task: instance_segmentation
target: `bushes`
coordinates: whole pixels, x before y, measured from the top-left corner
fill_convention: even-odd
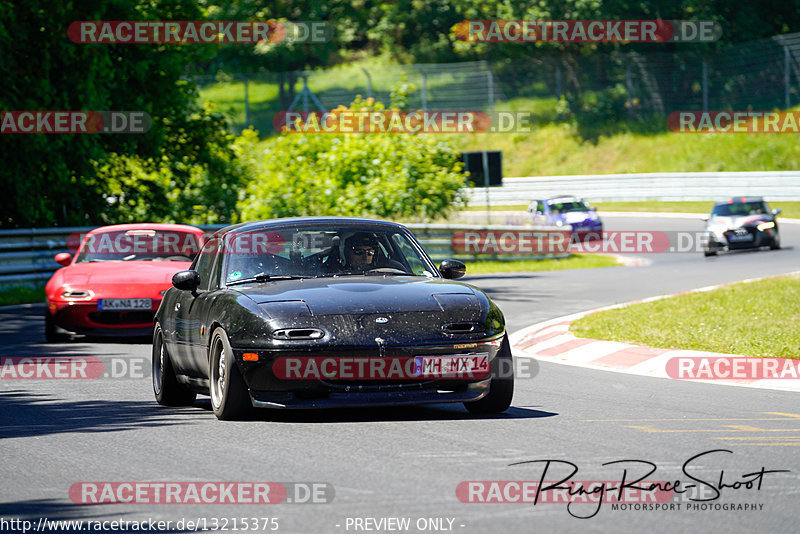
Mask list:
[[[105,185],[103,195],[107,203],[101,215],[103,223],[116,223],[150,221],[196,224],[230,223],[236,221],[236,204],[241,189],[248,181],[247,171],[234,147],[235,137],[227,131],[225,120],[210,109],[197,109],[193,105],[184,116],[177,119],[165,120],[160,124],[165,140],[162,156],[145,158],[137,155],[111,153],[93,163],[97,179]]]
[[[452,203],[463,201],[459,191],[465,182],[460,155],[442,136],[407,134],[284,134],[256,144],[255,132],[246,130],[236,145],[253,177],[238,205],[244,220],[280,217],[330,215],[416,218],[428,220],[445,213]],[[383,106],[369,98],[365,101],[358,98],[348,109],[362,111],[381,111]]]

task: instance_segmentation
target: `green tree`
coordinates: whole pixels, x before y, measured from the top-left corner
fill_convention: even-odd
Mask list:
[[[0,88],[0,110],[107,110],[146,111],[153,119],[153,126],[147,134],[25,135],[3,135],[0,141],[0,195],[13,201],[4,205],[0,227],[87,225],[131,219],[116,200],[115,189],[125,187],[127,197],[141,197],[151,209],[140,208],[137,219],[162,220],[177,217],[173,200],[164,197],[164,190],[155,186],[169,176],[169,191],[174,193],[180,204],[206,202],[196,191],[210,192],[201,184],[204,180],[235,188],[240,178],[223,120],[196,106],[197,94],[194,85],[181,80],[187,62],[215,53],[214,45],[135,44],[81,44],[70,42],[65,31],[74,20],[199,20],[203,14],[193,0],[152,2],[145,0],[86,0],[81,2],[33,0],[25,2],[0,1],[0,49],[3,53],[0,71],[4,82]],[[125,176],[122,169],[138,160],[157,162],[144,167],[152,179],[136,184],[132,174]],[[232,213],[235,196],[227,195],[221,212]]]
[[[333,134],[291,133],[278,136],[257,144],[255,131],[249,130],[244,132],[238,146],[254,177],[239,205],[243,219],[324,215],[395,217],[430,219],[446,212],[454,202],[462,201],[460,189],[465,184],[458,152],[445,141],[443,136],[390,133]],[[384,106],[369,99],[364,101],[359,98],[348,109],[355,111],[382,111]]]

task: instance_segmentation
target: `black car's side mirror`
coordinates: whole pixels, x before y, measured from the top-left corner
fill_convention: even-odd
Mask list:
[[[772,213],[773,215],[777,215],[781,213],[781,210],[779,209],[772,209]]]
[[[466,273],[466,267],[464,263],[460,261],[451,259],[442,261],[438,269],[444,278],[449,279],[455,279],[463,277]]]
[[[200,283],[200,276],[198,272],[193,270],[188,270],[184,271],[181,271],[172,276],[172,285],[178,289],[188,291],[194,292]]]

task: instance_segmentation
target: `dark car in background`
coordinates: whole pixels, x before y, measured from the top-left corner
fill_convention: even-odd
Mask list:
[[[529,220],[533,225],[562,226],[571,225],[573,233],[581,239],[602,238],[603,224],[594,207],[590,206],[587,202],[580,198],[572,196],[561,196],[545,199],[531,201],[527,211]]]
[[[720,251],[726,250],[755,249],[768,246],[772,250],[780,249],[780,236],[776,216],[780,213],[780,209],[770,209],[767,203],[760,197],[738,197],[715,203],[709,216],[706,220],[704,253],[706,257],[715,255]]]
[[[163,405],[192,405],[197,393],[210,395],[213,412],[220,419],[238,419],[255,407],[280,408],[311,408],[400,405],[462,402],[471,413],[497,413],[509,408],[513,393],[512,358],[502,313],[482,290],[454,280],[465,273],[464,263],[447,259],[436,267],[410,232],[403,225],[375,220],[330,217],[281,219],[225,227],[209,239],[189,270],[176,274],[156,316],[153,346],[153,383],[156,400]]]

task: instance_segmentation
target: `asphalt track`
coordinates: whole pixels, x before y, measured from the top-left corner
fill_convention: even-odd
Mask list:
[[[304,413],[263,413],[256,421],[217,422],[205,397],[190,408],[162,408],[154,403],[148,370],[150,346],[140,339],[124,343],[87,340],[48,345],[44,342],[41,306],[0,310],[0,356],[91,355],[118,367],[127,362],[128,375],[90,380],[0,380],[0,530],[22,532],[2,520],[78,519],[107,520],[171,520],[174,532],[177,520],[203,518],[233,531],[233,517],[243,533],[241,518],[278,518],[278,532],[314,533],[383,532],[533,533],[538,531],[583,532],[639,531],[796,532],[800,491],[800,405],[797,394],[650,378],[543,363],[534,377],[518,378],[512,410],[497,417],[475,418],[459,406],[350,410]],[[645,266],[465,278],[487,291],[505,312],[511,331],[543,320],[601,306],[736,280],[799,270],[800,225],[784,225],[782,250],[730,254],[707,259],[699,252],[640,255]],[[645,472],[643,462],[602,465],[617,460],[650,461],[657,469],[646,480],[694,483],[699,487],[673,499],[674,509],[612,509],[612,503],[571,506],[561,503],[462,503],[455,490],[463,481],[539,481],[546,465],[535,460],[570,462],[579,469],[571,481],[605,481],[617,486],[625,468],[629,479]],[[331,484],[336,496],[328,504],[73,504],[68,489],[81,481],[138,482],[318,482]],[[698,231],[703,224],[695,219],[606,217],[607,230]],[[409,528],[380,528],[365,518],[410,518]],[[567,463],[552,463],[544,480],[565,478]],[[445,518],[440,528],[417,529],[419,518]],[[764,473],[759,484],[735,484],[753,480],[762,468],[789,473]],[[713,498],[721,477],[725,485],[716,499],[701,503],[689,499]]]

